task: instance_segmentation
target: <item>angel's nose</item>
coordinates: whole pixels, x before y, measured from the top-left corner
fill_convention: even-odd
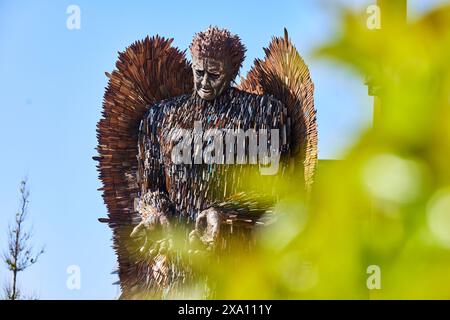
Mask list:
[[[202,83],[201,81],[202,86],[206,86],[204,85],[209,84],[209,80],[208,75],[205,71],[204,77],[203,75]]]

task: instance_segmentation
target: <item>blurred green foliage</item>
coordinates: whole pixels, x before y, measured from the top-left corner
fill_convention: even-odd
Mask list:
[[[347,12],[343,12],[343,27],[337,39],[318,50],[318,57],[332,59],[363,76],[370,76],[371,82],[380,87],[379,94],[381,109],[372,128],[368,128],[342,160],[319,164],[314,190],[307,200],[299,193],[298,182],[291,177],[279,182],[278,187],[288,191],[276,209],[280,221],[258,233],[258,247],[251,252],[235,252],[232,258],[222,257],[217,263],[209,261],[203,269],[215,282],[215,298],[234,299],[379,299],[450,299],[450,15],[450,7],[441,7],[406,26],[400,22],[388,29],[368,30],[364,21],[365,17]],[[367,285],[373,275],[370,265],[379,266],[381,288],[370,290]]]

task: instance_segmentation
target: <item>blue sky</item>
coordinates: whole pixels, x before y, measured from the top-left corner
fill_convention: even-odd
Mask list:
[[[19,276],[25,293],[38,295],[41,299],[113,299],[120,293],[112,283],[118,279],[109,273],[115,268],[115,258],[111,245],[111,232],[106,226],[97,222],[97,218],[106,216],[106,210],[100,194],[97,190],[100,186],[94,162],[91,158],[95,154],[96,138],[95,126],[100,117],[102,98],[107,81],[104,72],[113,70],[118,53],[134,41],[149,35],[158,34],[175,38],[174,44],[183,49],[188,47],[194,33],[212,24],[228,28],[241,37],[248,49],[242,75],[248,71],[254,58],[263,56],[262,47],[267,45],[272,35],[282,35],[284,26],[288,28],[291,38],[309,65],[315,86],[315,102],[318,112],[320,158],[338,158],[352,142],[360,131],[370,124],[372,99],[368,95],[362,79],[330,62],[312,59],[312,51],[336,33],[337,12],[323,2],[303,0],[263,2],[251,1],[116,1],[24,1],[0,0],[0,249],[5,250],[6,229],[18,207],[18,187],[22,176],[28,176],[31,193],[30,213],[37,244],[46,244],[46,252],[38,263]],[[81,30],[66,29],[66,9],[73,3],[81,8]],[[71,265],[78,265],[81,271],[81,290],[69,290],[66,285],[67,269]],[[415,14],[443,1],[417,1],[410,1],[411,13]],[[340,0],[353,9],[363,9],[375,0]],[[0,282],[8,278],[3,264],[0,268]]]

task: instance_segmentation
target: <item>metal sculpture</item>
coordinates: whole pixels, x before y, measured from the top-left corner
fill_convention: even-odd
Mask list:
[[[296,170],[302,173],[302,187],[310,190],[317,160],[317,128],[313,97],[313,85],[306,65],[289,39],[286,30],[284,38],[274,38],[265,52],[265,59],[257,60],[245,79],[236,87],[231,86],[245,58],[245,48],[238,37],[223,29],[212,27],[195,35],[191,46],[192,64],[186,60],[184,53],[171,46],[172,41],[157,36],[136,42],[119,55],[115,70],[110,75],[103,102],[103,117],[98,124],[98,167],[103,185],[103,197],[108,209],[108,218],[99,219],[112,227],[114,246],[118,259],[122,298],[159,298],[169,295],[192,276],[188,263],[174,251],[172,235],[175,230],[184,230],[188,247],[195,251],[204,250],[215,253],[233,250],[233,239],[242,244],[250,244],[253,226],[266,223],[277,197],[254,193],[248,190],[245,179],[255,172],[282,175]],[[276,169],[268,172],[267,165],[274,165]]]

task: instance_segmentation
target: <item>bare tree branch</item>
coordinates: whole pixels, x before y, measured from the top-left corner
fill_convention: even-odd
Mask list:
[[[2,258],[8,269],[12,274],[12,280],[5,284],[3,291],[6,299],[12,300],[16,300],[22,297],[18,283],[17,277],[19,272],[22,272],[37,262],[39,258],[44,252],[44,248],[37,251],[34,250],[32,243],[32,229],[26,230],[24,224],[28,216],[29,192],[26,179],[21,181],[20,192],[20,208],[15,216],[14,223],[8,226],[8,239],[7,250],[3,253]]]

